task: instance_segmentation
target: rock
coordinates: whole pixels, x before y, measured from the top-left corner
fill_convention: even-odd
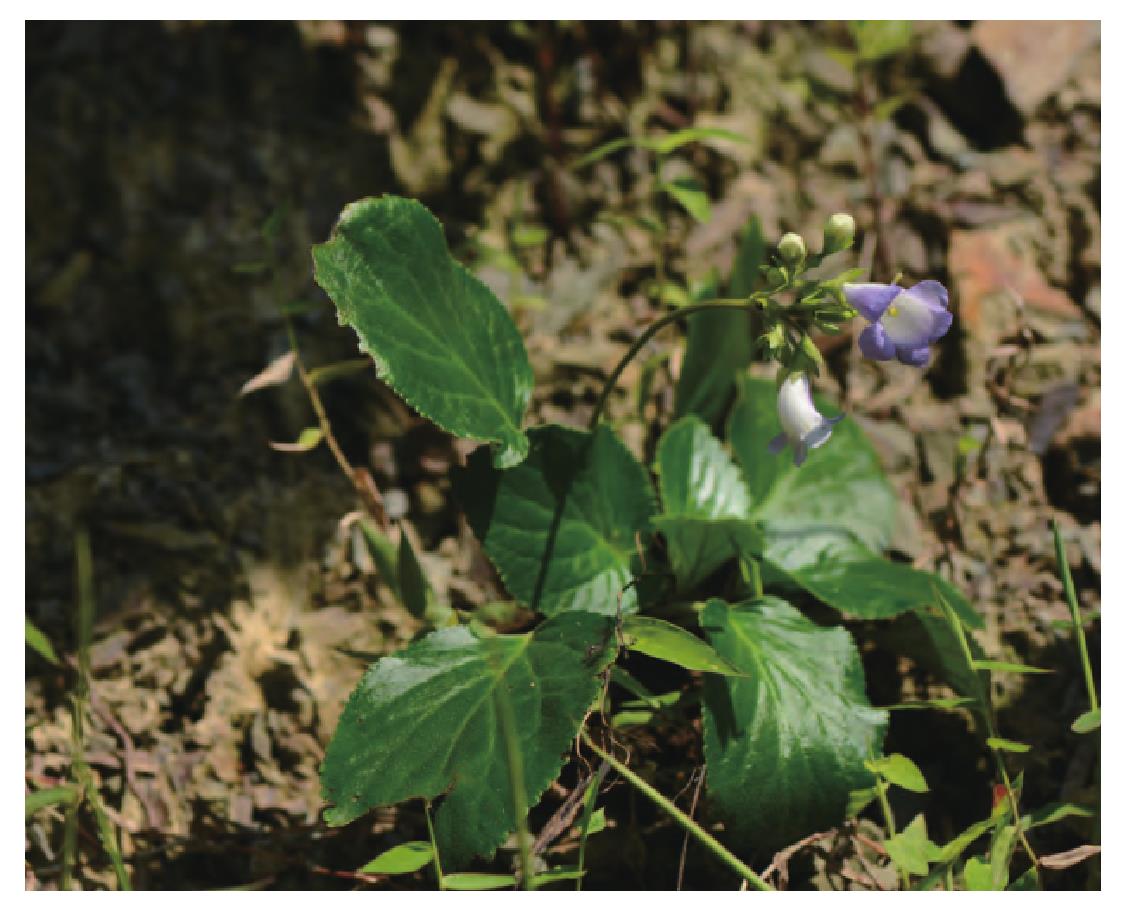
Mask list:
[[[1013,21],[985,20],[977,22],[972,31],[972,40],[1001,76],[1010,99],[1021,112],[1029,114],[1067,80],[1078,60],[1099,38],[1100,26],[1098,21]]]

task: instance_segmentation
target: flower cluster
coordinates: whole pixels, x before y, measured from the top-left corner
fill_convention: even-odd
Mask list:
[[[865,357],[877,361],[896,360],[921,369],[930,362],[931,346],[948,332],[953,322],[947,289],[936,280],[925,280],[907,289],[897,284],[847,282],[857,271],[815,284],[800,284],[798,278],[809,265],[818,264],[829,255],[850,247],[854,239],[854,221],[848,214],[838,213],[827,220],[822,253],[809,261],[802,238],[790,232],[781,239],[777,250],[782,266],[776,268],[783,282],[780,288],[800,287],[807,292],[790,308],[768,303],[764,309],[769,318],[762,342],[785,368],[785,375],[779,387],[778,411],[782,432],[770,441],[769,448],[775,454],[790,446],[796,466],[804,462],[809,451],[825,443],[842,415],[831,418],[822,415],[813,404],[807,371],[817,372],[821,357],[807,331],[816,327],[828,333],[837,333],[841,322],[860,314],[868,323],[859,336],[858,346]],[[799,339],[787,340],[794,333]]]

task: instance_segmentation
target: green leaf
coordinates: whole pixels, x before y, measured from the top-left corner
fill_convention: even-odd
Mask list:
[[[647,616],[631,615],[624,618],[622,631],[628,647],[632,650],[693,670],[733,676],[745,675],[721,656],[710,646],[686,630],[669,622]]]
[[[600,426],[594,434],[553,425],[530,430],[531,449],[528,459],[515,469],[496,471],[477,450],[464,469],[454,473],[455,490],[471,525],[513,597],[550,615],[572,609],[609,614],[637,611],[637,593],[630,585],[637,534],[646,532],[655,505],[651,485],[644,469],[607,426]],[[542,569],[547,549],[547,567]]]
[[[517,882],[514,875],[475,873],[452,873],[443,876],[443,885],[445,889],[471,891],[491,890],[514,886]]]
[[[456,622],[452,609],[438,597],[423,570],[408,534],[407,529],[401,526],[401,532],[396,564],[396,584],[399,590],[400,600],[413,616],[437,627]]]
[[[966,862],[964,868],[964,877],[965,887],[970,891],[989,891],[994,890],[991,865],[980,857],[970,857]]]
[[[570,169],[580,169],[598,161],[621,149],[635,145],[636,141],[629,137],[621,137],[609,141],[593,149],[570,165]]]
[[[77,794],[77,788],[69,783],[30,792],[25,797],[25,818],[45,808],[56,805],[69,805],[75,801]]]
[[[768,541],[766,555],[772,565],[784,571],[795,583],[826,603],[846,613],[863,618],[887,618],[933,604],[938,593],[948,600],[964,622],[973,625],[982,625],[982,619],[954,586],[938,576],[874,556],[859,543],[840,535],[832,541],[829,534],[813,532],[802,538],[779,536]]]
[[[530,880],[530,887],[535,890],[553,883],[568,880],[573,880],[583,877],[586,872],[576,867],[566,866],[559,866],[533,876]]]
[[[1053,803],[1022,816],[1022,826],[1024,831],[1034,828],[1054,823],[1073,817],[1090,818],[1094,817],[1094,812],[1090,809],[1070,803]]]
[[[1099,707],[1078,717],[1071,725],[1071,729],[1078,734],[1086,734],[1094,731],[1100,728],[1101,722],[1101,713]]]
[[[1014,825],[1005,824],[997,829],[990,848],[990,859],[993,889],[1000,890],[1004,889],[1009,881],[1010,873],[1010,865],[1017,843],[1017,831]]]
[[[850,29],[862,60],[872,62],[897,53],[907,48],[911,42],[913,34],[913,22],[905,20],[870,20],[850,22]]]
[[[662,156],[670,153],[686,144],[707,139],[721,139],[749,145],[751,140],[741,134],[715,127],[689,127],[669,134],[660,138],[647,140],[647,146]]]
[[[386,851],[357,870],[362,873],[383,874],[402,874],[415,872],[429,864],[433,859],[433,849],[429,841],[417,841],[397,845]]]
[[[884,757],[866,761],[866,767],[872,772],[879,775],[891,783],[913,792],[922,793],[928,792],[929,788],[925,779],[919,768],[907,757],[902,754],[896,753]]]
[[[369,359],[357,358],[328,364],[312,369],[309,373],[308,377],[311,383],[319,386],[347,376],[366,371],[370,364]]]
[[[525,457],[529,443],[520,426],[532,391],[533,375],[522,339],[505,308],[485,285],[450,256],[439,222],[419,202],[393,196],[358,201],[344,208],[329,241],[313,248],[316,280],[337,305],[339,320],[355,329],[362,349],[373,358],[379,376],[422,415],[457,436],[496,443],[495,462],[501,468],[513,466]]]
[[[323,434],[319,427],[310,426],[303,429],[294,442],[268,442],[275,451],[298,453],[307,452],[316,448],[322,442]]]
[[[390,589],[396,598],[402,601],[402,593],[399,585],[398,566],[399,555],[397,546],[380,529],[370,517],[364,517],[359,520],[362,535],[369,553],[382,580]]]
[[[539,225],[524,224],[514,227],[510,238],[516,247],[527,248],[542,245],[548,240],[551,234],[548,229]]]
[[[896,500],[873,449],[857,424],[848,418],[836,426],[830,440],[812,453],[802,467],[796,467],[789,455],[773,455],[768,449],[769,442],[780,430],[776,408],[776,389],[773,382],[746,377],[741,383],[738,401],[729,421],[729,439],[752,496],[752,517],[762,521],[775,533],[801,537],[815,529],[845,529],[872,551],[879,551],[888,544],[894,524]]]
[[[444,865],[459,866],[475,855],[489,855],[516,825],[499,699],[501,683],[518,721],[526,800],[535,803],[559,771],[563,755],[600,688],[598,674],[615,655],[612,620],[589,613],[568,613],[549,619],[531,634],[479,637],[463,626],[443,629],[414,642],[397,655],[383,657],[369,669],[346,704],[322,767],[322,794],[330,805],[324,817],[331,826],[344,825],[374,808],[416,798],[444,797],[435,814],[436,841]]]
[[[1006,891],[1037,891],[1041,889],[1038,882],[1038,876],[1035,868],[1031,867],[1012,883],[1006,886]]]
[[[928,863],[939,860],[941,849],[929,839],[923,814],[918,816],[904,830],[885,841],[885,847],[890,857],[898,867],[910,874],[922,876],[928,874]]]
[[[953,710],[976,703],[972,697],[956,697],[904,702],[892,705],[884,706],[886,710]]]
[[[1031,746],[1028,744],[999,737],[987,737],[986,742],[987,746],[992,749],[998,751],[1005,751],[1022,754],[1029,751]]]
[[[657,516],[652,521],[653,526],[665,539],[671,567],[675,575],[678,588],[684,591],[693,588],[709,577],[723,563],[762,548],[763,539],[759,528],[745,519],[727,518],[709,518],[686,516]]]
[[[701,419],[693,414],[680,419],[667,429],[657,448],[656,463],[664,514],[708,517],[745,517],[750,507],[750,496],[740,471],[720,442]]]
[[[706,223],[710,220],[712,212],[708,195],[697,180],[689,177],[685,177],[668,182],[663,182],[659,188],[675,200],[696,220],[701,223]]]
[[[731,606],[712,598],[701,615],[701,624],[714,648],[749,677],[743,678],[706,677],[703,716],[708,787],[714,811],[746,846],[769,852],[774,848],[841,821],[847,812],[851,791],[872,786],[875,781],[864,765],[865,758],[881,750],[887,715],[868,704],[861,662],[848,631],[840,627],[820,628],[783,600],[767,597],[756,603]]]
[[[724,562],[749,551],[760,551],[761,534],[745,517],[750,505],[748,492],[739,469],[705,423],[693,414],[679,420],[667,430],[658,446],[656,462],[664,514],[653,521],[656,529],[664,534],[672,566],[681,589],[689,589],[706,578]]]
[[[1014,663],[977,659],[972,661],[972,665],[975,669],[996,672],[1023,674],[1039,674],[1052,673],[1052,670]]]
[[[752,360],[753,316],[746,310],[700,312],[688,319],[685,355],[676,390],[675,417],[696,413],[715,428],[719,427],[734,397],[736,377],[745,371]],[[747,297],[753,290],[766,251],[759,220],[754,215],[744,229],[727,287],[727,296],[735,298]],[[696,288],[694,301],[702,301],[717,298],[716,277]]]
[[[52,664],[58,666],[60,662],[50,641],[25,615],[25,643]]]

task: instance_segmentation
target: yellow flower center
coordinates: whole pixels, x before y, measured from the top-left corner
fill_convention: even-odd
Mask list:
[[[898,317],[899,313],[898,308],[894,305],[890,305],[886,312],[892,317]]]

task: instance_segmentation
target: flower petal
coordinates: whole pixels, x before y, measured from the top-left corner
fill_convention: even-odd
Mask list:
[[[818,448],[830,439],[834,426],[845,418],[844,413],[832,418],[825,418],[822,423],[802,438],[802,445],[809,449]]]
[[[931,341],[935,341],[946,335],[952,324],[953,320],[953,316],[951,312],[945,310],[934,312],[933,318],[933,325]]]
[[[786,433],[781,433],[772,438],[768,445],[768,449],[770,453],[777,455],[787,446],[788,440]]]
[[[907,293],[937,309],[947,309],[949,301],[948,291],[942,284],[934,280],[924,280],[907,290]]]
[[[896,285],[873,283],[846,283],[843,287],[843,291],[849,304],[871,322],[877,321],[889,305],[902,291],[900,287]]]
[[[808,452],[807,445],[800,443],[795,446],[793,461],[796,467],[800,466],[805,462]]]
[[[888,337],[880,322],[875,322],[864,329],[859,337],[859,347],[865,357],[876,360],[888,360],[894,357],[895,347],[893,343]]]
[[[935,311],[931,304],[903,291],[887,309],[880,321],[888,337],[897,346],[919,347],[931,341],[934,330]]]
[[[930,348],[926,345],[914,347],[904,346],[898,346],[896,352],[897,357],[902,363],[918,367],[924,367],[928,362],[930,358]]]

